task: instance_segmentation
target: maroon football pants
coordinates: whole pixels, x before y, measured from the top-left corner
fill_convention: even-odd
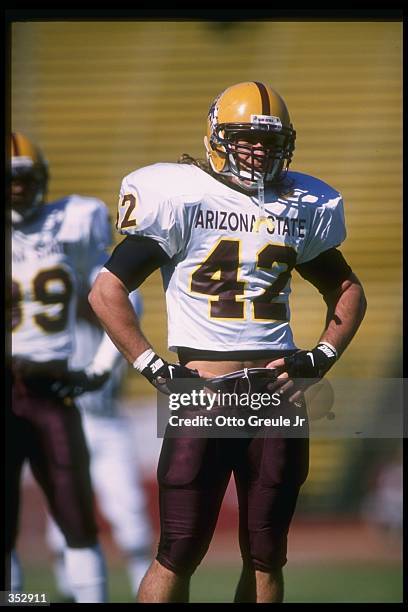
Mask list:
[[[28,460],[33,474],[45,495],[52,515],[65,536],[68,546],[75,548],[94,546],[97,541],[97,533],[89,468],[89,456],[81,424],[81,416],[75,405],[65,405],[61,400],[39,395],[29,390],[22,380],[17,380],[12,389],[12,405],[7,421],[6,484],[6,524],[7,551],[14,547],[17,539],[21,473],[24,462]]]
[[[239,540],[242,558],[245,566],[268,572],[281,567],[286,563],[287,535],[296,504],[300,487],[307,477],[309,462],[309,441],[306,437],[293,438],[278,435],[274,437],[238,438],[206,438],[168,437],[164,439],[158,467],[161,531],[157,560],[165,567],[178,574],[191,575],[203,558],[212,538],[222,502],[230,477],[234,475],[237,489],[239,512]]]

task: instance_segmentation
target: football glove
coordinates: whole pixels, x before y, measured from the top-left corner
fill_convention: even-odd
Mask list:
[[[171,364],[164,360],[152,351],[146,366],[139,370],[141,374],[147,378],[151,384],[161,392],[167,395],[180,390],[179,385],[181,379],[201,379],[197,370],[193,370],[179,364]]]
[[[291,355],[284,358],[286,370],[291,378],[313,378],[318,379],[322,378],[337,360],[337,351],[330,345],[324,342],[320,342],[312,351],[300,350]]]
[[[52,392],[58,397],[62,399],[76,397],[86,392],[95,391],[102,387],[109,377],[109,372],[100,373],[96,373],[90,368],[79,370],[70,370],[60,379],[52,383],[51,388]]]

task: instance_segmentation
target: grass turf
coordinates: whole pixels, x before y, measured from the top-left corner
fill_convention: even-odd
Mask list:
[[[372,603],[381,602],[394,603],[402,601],[402,568],[396,564],[353,564],[325,563],[327,564],[292,565],[285,568],[285,602],[305,603],[366,602]],[[191,585],[191,602],[204,602],[209,603],[233,601],[234,590],[241,570],[237,567],[213,566],[201,566],[193,577]],[[51,602],[58,601],[50,570],[45,566],[25,567],[25,592],[48,592]],[[112,567],[109,576],[109,602],[134,602],[127,578],[126,570],[119,567]]]

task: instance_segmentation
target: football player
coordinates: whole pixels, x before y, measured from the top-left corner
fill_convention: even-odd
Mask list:
[[[9,497],[7,505],[7,550],[10,554],[16,543],[18,527],[19,485],[23,463],[28,460],[34,476],[46,496],[49,507],[67,542],[65,560],[75,600],[79,602],[102,602],[106,600],[106,580],[104,560],[98,543],[89,470],[89,458],[75,397],[84,392],[100,388],[107,379],[111,368],[120,355],[108,337],[104,337],[92,362],[86,368],[74,369],[67,364],[73,348],[77,296],[86,294],[91,283],[107,257],[106,248],[109,240],[107,208],[100,200],[73,195],[45,204],[48,180],[47,163],[40,149],[21,133],[12,133],[11,138],[11,166],[10,189],[12,233],[12,298],[11,311],[12,343],[12,396],[8,418],[6,488]],[[21,589],[16,552],[11,555],[13,589]]]
[[[100,390],[84,393],[75,400],[81,412],[83,428],[90,454],[91,479],[102,515],[111,523],[114,540],[125,555],[132,592],[136,596],[141,581],[151,561],[152,537],[152,530],[146,510],[146,501],[136,461],[132,461],[132,445],[134,444],[127,420],[120,412],[120,392],[127,365],[123,357],[115,366],[108,380]],[[75,330],[75,350],[70,362],[73,368],[83,368],[90,362],[101,340],[102,331],[86,300],[78,310],[78,318]],[[66,573],[64,558],[65,543],[62,533],[53,520],[48,516],[47,527],[47,540],[50,548],[53,552],[53,568],[59,592],[67,599],[72,595]],[[142,298],[137,290],[128,295],[139,319],[142,312]]]
[[[175,379],[215,376],[253,367],[273,368],[279,377],[274,387],[282,393],[283,409],[296,405],[303,411],[302,393],[311,381],[322,378],[342,354],[361,324],[366,308],[363,288],[338,248],[346,236],[342,197],[337,190],[315,177],[288,170],[295,147],[295,133],[284,99],[267,84],[255,81],[236,84],[223,91],[211,104],[207,119],[206,164],[184,156],[182,164],[159,163],[136,170],[123,179],[119,201],[117,226],[125,237],[98,276],[90,294],[90,302],[112,339],[128,360],[158,389],[168,393]],[[286,562],[287,536],[301,486],[308,473],[308,435],[295,437],[289,436],[205,439],[165,436],[158,467],[160,493],[161,537],[157,555],[140,586],[139,602],[187,602],[190,578],[205,554],[212,537],[225,490],[232,472],[236,481],[239,507],[239,539],[244,568],[235,595],[235,602],[281,602],[283,598],[282,568]],[[151,271],[161,267],[167,303],[169,348],[178,353],[179,363],[170,364],[158,356],[142,332],[137,319],[128,302],[128,293],[140,285]],[[291,274],[294,268],[320,291],[327,306],[325,330],[310,350],[299,350],[293,340],[288,302]]]

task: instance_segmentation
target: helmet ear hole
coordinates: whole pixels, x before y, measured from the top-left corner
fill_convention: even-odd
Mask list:
[[[208,161],[213,171],[217,173],[222,173],[228,163],[228,157],[226,152],[224,148],[219,146],[206,136],[205,135],[204,142]]]

